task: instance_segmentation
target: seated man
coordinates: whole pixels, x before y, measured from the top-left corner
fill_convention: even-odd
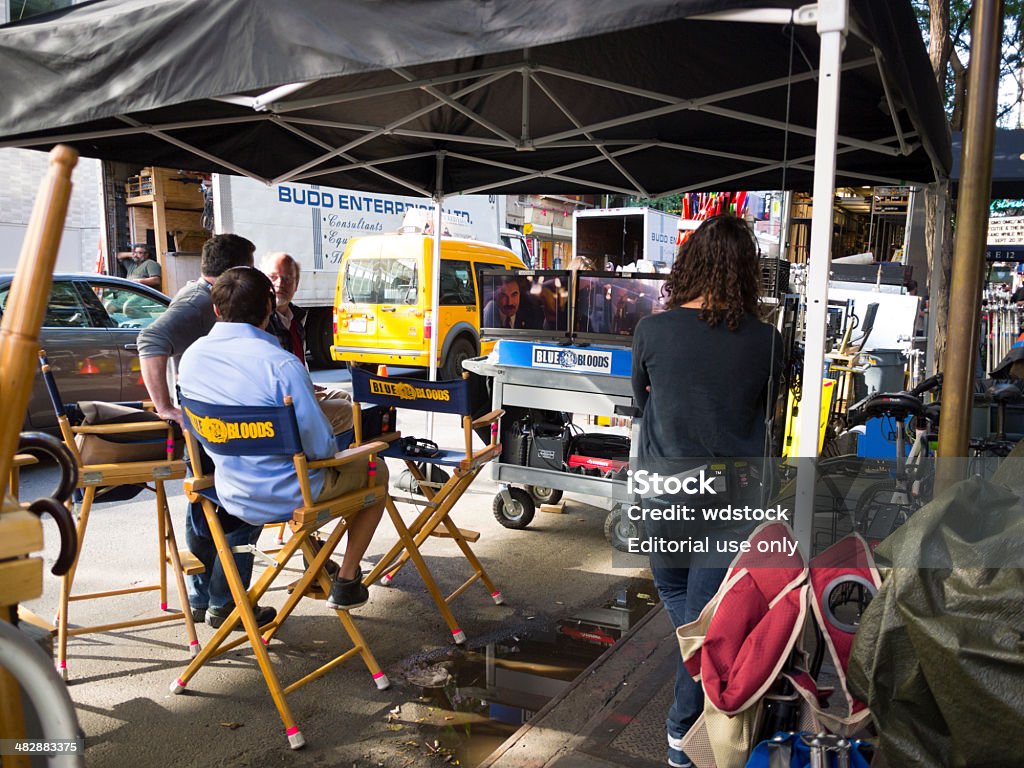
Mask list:
[[[219,321],[208,336],[198,340],[183,354],[179,371],[179,387],[184,395],[207,403],[224,405],[281,406],[286,395],[292,396],[304,451],[310,460],[326,459],[336,453],[332,428],[318,406],[308,372],[296,356],[282,348],[275,337],[266,331],[274,306],[274,290],[270,279],[253,267],[235,267],[224,272],[211,289],[211,297]],[[303,503],[292,460],[285,456],[213,456],[217,492],[224,509],[254,531],[254,541],[263,524],[290,519],[292,511]],[[361,581],[360,561],[381,518],[384,506],[380,503],[363,510],[350,524],[344,558],[328,600],[328,607],[346,610],[361,606],[368,600],[368,591]],[[330,498],[367,485],[366,461],[310,472],[310,485],[318,498]],[[388,477],[384,461],[379,461],[377,482],[387,485]]]
[[[263,257],[260,268],[270,279],[274,287],[276,303],[276,310],[271,316],[267,331],[276,335],[283,349],[293,352],[305,367],[306,341],[306,311],[292,302],[298,287],[301,273],[301,266],[290,254],[283,252],[272,252]],[[336,436],[353,428],[351,398],[346,391],[314,384],[317,399]]]

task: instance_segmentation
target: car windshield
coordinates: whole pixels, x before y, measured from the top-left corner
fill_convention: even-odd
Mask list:
[[[343,279],[343,297],[345,301],[362,304],[396,304],[411,305],[416,303],[418,282],[417,263],[416,259],[388,258],[368,258],[364,259],[351,259],[347,262]]]

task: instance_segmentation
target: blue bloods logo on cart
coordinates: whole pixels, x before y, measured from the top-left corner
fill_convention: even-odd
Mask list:
[[[611,374],[612,368],[612,356],[611,352],[592,350],[568,349],[563,347],[545,346],[533,346],[533,367],[559,369],[592,373]]]

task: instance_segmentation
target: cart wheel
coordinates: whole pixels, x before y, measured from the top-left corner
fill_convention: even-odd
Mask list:
[[[528,485],[526,488],[536,505],[547,504],[556,504],[561,499],[563,494],[562,490],[548,487]]]
[[[632,538],[638,539],[644,537],[642,522],[630,520],[627,514],[628,507],[620,504],[607,515],[604,525],[604,531],[607,541],[617,550],[625,552],[629,551],[628,540]]]
[[[535,506],[530,494],[522,488],[510,487],[507,491],[511,497],[511,503],[507,505],[504,501],[500,493],[496,495],[492,507],[495,518],[504,527],[514,529],[525,529],[530,523],[534,517],[535,511]]]

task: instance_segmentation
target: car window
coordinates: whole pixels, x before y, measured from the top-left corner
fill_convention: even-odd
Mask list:
[[[91,293],[102,306],[109,318],[108,327],[131,329],[140,329],[149,325],[166,310],[167,305],[155,297],[131,287],[96,283],[90,283]]]
[[[486,282],[483,276],[483,272],[498,270],[507,270],[511,269],[507,265],[501,264],[491,264],[483,262],[478,262],[475,267],[477,282],[477,289],[478,293],[482,292],[484,286]]]
[[[418,278],[416,259],[369,258],[371,259],[349,259],[346,265],[343,280],[343,300],[356,303],[373,304],[415,304],[417,300]]]
[[[46,327],[66,328],[89,327],[91,323],[91,319],[80,297],[70,281],[55,281],[52,285],[50,295],[42,325]],[[11,287],[7,286],[0,291],[0,310],[6,309]]]
[[[474,305],[475,301],[470,266],[468,261],[442,260],[440,276],[440,293],[439,304],[448,306],[455,305]]]

